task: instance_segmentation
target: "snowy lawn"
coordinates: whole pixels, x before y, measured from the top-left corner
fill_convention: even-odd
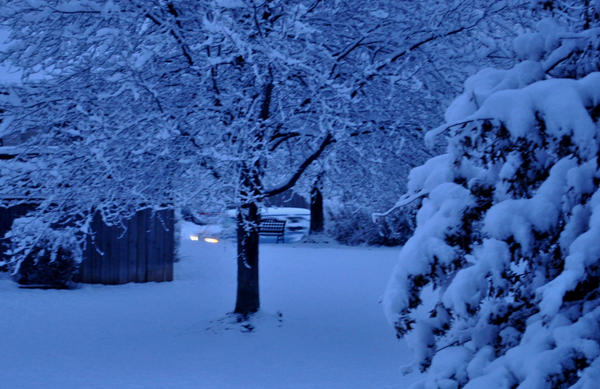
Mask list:
[[[234,307],[235,289],[234,245],[212,245],[187,241],[181,247],[182,259],[175,267],[176,281],[168,283],[130,284],[119,286],[86,286],[70,291],[18,289],[12,281],[0,277],[0,389],[47,388],[404,388],[409,379],[401,375],[400,366],[408,361],[406,346],[394,338],[394,332],[387,324],[378,301],[396,261],[398,249],[382,249],[262,244],[261,249],[261,282],[262,312],[253,322],[255,330],[245,334],[238,325],[231,325],[225,315]]]

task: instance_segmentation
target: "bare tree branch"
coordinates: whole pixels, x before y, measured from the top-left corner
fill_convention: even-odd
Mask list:
[[[442,34],[434,34],[420,41],[415,43],[408,48],[397,53],[387,60],[377,66],[374,72],[372,72],[362,81],[359,84],[351,93],[351,97],[354,98],[363,87],[381,71],[385,68],[394,63],[411,52],[428,43],[457,34],[475,27],[486,17],[483,15],[470,25],[460,27]]]
[[[300,165],[295,173],[290,178],[288,182],[277,188],[265,191],[263,195],[265,197],[271,197],[284,192],[287,190],[292,188],[308,167],[313,162],[318,159],[327,147],[329,145],[335,142],[334,138],[329,132],[323,140],[320,145],[318,149],[312,154]]]

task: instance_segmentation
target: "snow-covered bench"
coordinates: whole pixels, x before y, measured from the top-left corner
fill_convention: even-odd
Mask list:
[[[284,237],[286,221],[273,218],[263,218],[260,223],[259,228],[259,234],[265,236],[274,236],[278,239],[276,241],[278,244],[281,240],[282,244],[284,241]]]

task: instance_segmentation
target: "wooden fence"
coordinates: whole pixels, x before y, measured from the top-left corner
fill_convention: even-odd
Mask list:
[[[92,233],[88,239],[82,262],[75,280],[85,283],[120,284],[130,282],[173,281],[173,264],[175,253],[174,212],[169,210],[154,212],[148,209],[139,212],[132,218],[124,223],[126,229],[116,226],[107,226],[101,219],[100,215],[95,216],[91,227]]]
[[[120,284],[131,282],[172,281],[175,252],[174,214],[173,210],[166,210],[153,213],[149,208],[138,212],[134,217],[126,221],[123,226],[108,226],[102,220],[99,214],[94,217],[91,227],[92,233],[88,238],[79,271],[74,278],[75,282],[87,283]],[[34,204],[24,204],[7,208],[0,208],[0,238],[11,228],[12,222],[34,208]],[[5,259],[7,243],[4,239],[0,240],[0,260]]]

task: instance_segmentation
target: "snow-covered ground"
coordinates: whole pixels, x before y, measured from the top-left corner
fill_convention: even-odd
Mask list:
[[[409,358],[406,346],[395,339],[394,332],[387,324],[378,301],[397,257],[397,249],[352,248],[320,245],[261,245],[261,276],[262,312],[254,321],[255,331],[244,333],[225,316],[234,306],[235,282],[234,247],[231,243],[216,245],[187,241],[181,247],[181,261],[176,264],[176,281],[168,283],[130,284],[119,286],[86,286],[70,291],[19,290],[13,282],[0,277],[0,389],[59,388],[404,388],[410,379],[402,376],[400,368]]]

